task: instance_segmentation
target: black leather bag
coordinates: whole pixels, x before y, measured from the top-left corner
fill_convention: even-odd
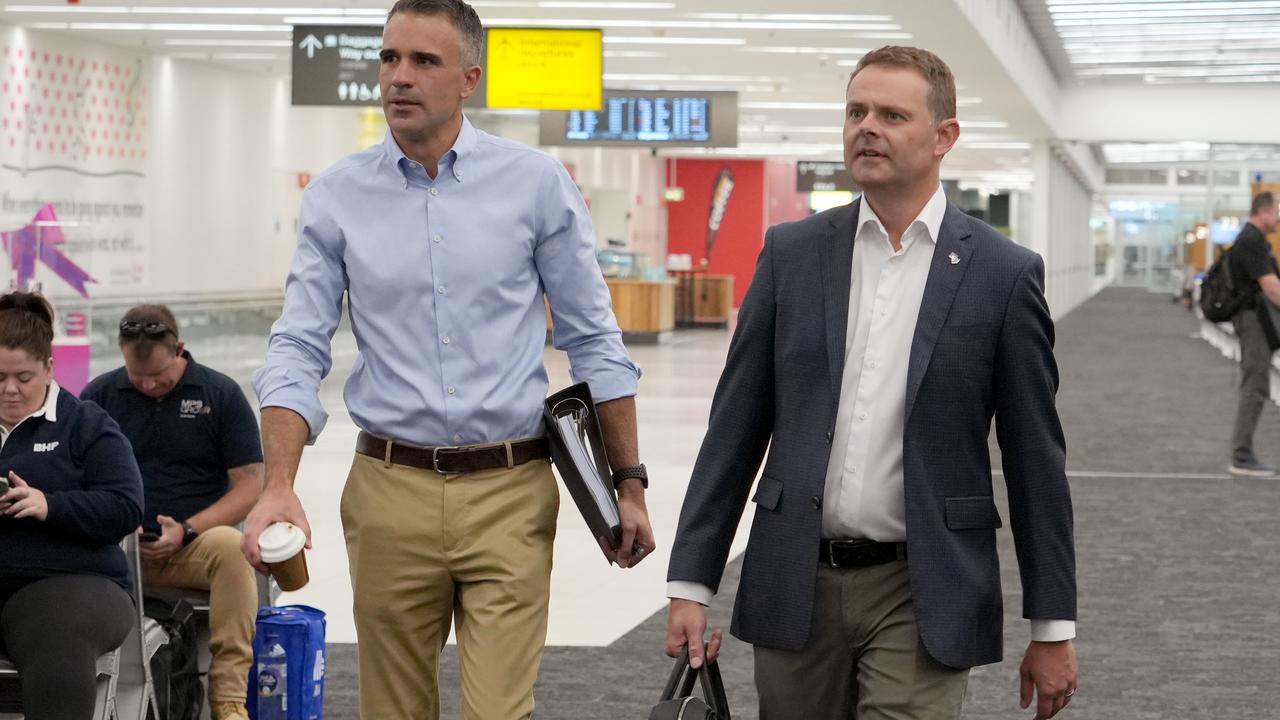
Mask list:
[[[660,701],[651,711],[649,720],[731,720],[727,699],[718,665],[713,661],[697,671],[689,667],[687,647],[678,658],[669,678]],[[693,697],[693,685],[700,679],[703,698]]]

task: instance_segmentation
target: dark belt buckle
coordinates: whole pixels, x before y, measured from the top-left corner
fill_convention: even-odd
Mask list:
[[[831,568],[838,569],[842,566],[837,562],[836,555],[836,548],[854,548],[858,544],[854,541],[846,540],[828,540],[828,563]]]
[[[460,449],[458,446],[445,446],[443,447],[433,447],[431,454],[432,467],[435,472],[442,474],[448,474],[439,467],[439,455],[441,451],[452,451]]]

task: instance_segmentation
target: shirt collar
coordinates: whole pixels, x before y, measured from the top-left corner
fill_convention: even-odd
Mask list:
[[[38,417],[43,416],[46,421],[51,422],[57,422],[57,415],[56,410],[60,389],[56,380],[51,380],[45,401],[41,408],[35,412],[29,417]]]
[[[477,146],[478,133],[467,117],[463,115],[459,134],[450,150],[441,157],[438,169],[437,178],[447,170],[460,182],[463,178],[463,168],[465,161]],[[394,138],[389,128],[384,137],[383,146],[388,159],[406,181],[416,177],[427,178],[425,171],[421,169],[421,165],[406,156]]]
[[[907,228],[907,233],[919,224],[926,232],[926,237],[932,242],[936,244],[940,232],[940,228],[946,212],[947,203],[945,193],[941,184],[917,217]],[[859,214],[855,235],[860,232],[867,223],[873,223],[883,233],[887,235],[884,225],[864,197],[859,205]]]

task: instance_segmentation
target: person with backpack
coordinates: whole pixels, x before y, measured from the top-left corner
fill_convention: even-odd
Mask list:
[[[210,637],[209,702],[214,720],[249,720],[245,706],[258,601],[256,573],[240,552],[241,532],[232,526],[242,522],[261,494],[263,483],[263,457],[257,418],[236,381],[196,361],[178,337],[178,324],[170,309],[162,305],[139,305],[126,312],[119,325],[119,344],[125,365],[97,378],[82,391],[81,398],[101,405],[118,423],[131,444],[142,474],[146,502],[141,546],[143,585],[207,590],[210,594]]]
[[[1248,477],[1273,477],[1276,471],[1274,467],[1259,460],[1253,450],[1253,438],[1264,406],[1270,398],[1270,373],[1273,352],[1280,348],[1280,329],[1275,326],[1267,303],[1280,307],[1280,273],[1274,252],[1266,236],[1275,232],[1280,222],[1280,207],[1274,194],[1265,190],[1254,197],[1249,218],[1230,250],[1229,276],[1239,295],[1240,306],[1231,320],[1240,345],[1241,375],[1237,415],[1232,436],[1232,456],[1228,471],[1233,475]]]

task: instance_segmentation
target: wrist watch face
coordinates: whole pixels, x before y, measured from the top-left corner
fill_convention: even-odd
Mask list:
[[[183,545],[185,546],[190,544],[198,535],[197,531],[188,523],[184,521],[183,526],[184,533],[183,538]]]

